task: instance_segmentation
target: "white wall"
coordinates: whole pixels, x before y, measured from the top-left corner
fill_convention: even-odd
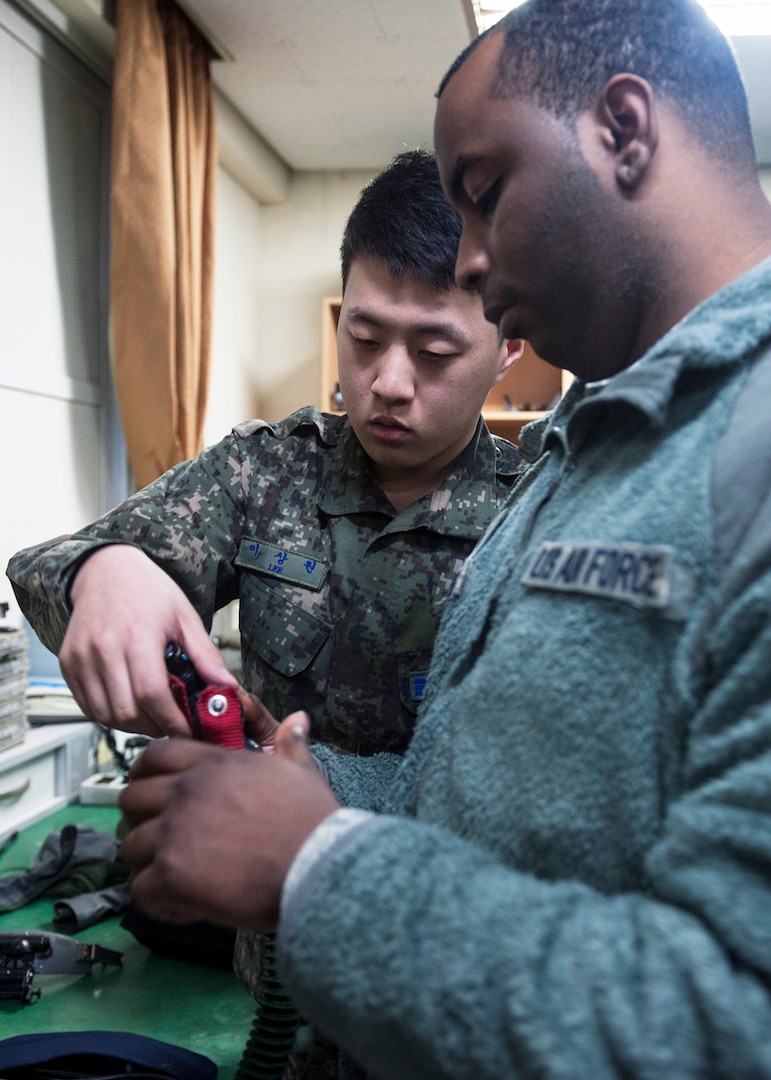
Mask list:
[[[293,178],[287,203],[266,208],[264,215],[264,248],[261,263],[260,303],[262,316],[259,355],[256,359],[265,419],[277,419],[305,404],[321,404],[320,371],[321,321],[321,303],[323,296],[340,294],[339,246],[345,222],[362,188],[372,178],[368,172],[298,174]]]
[[[771,201],[771,167],[762,167],[759,171],[760,182],[766,196]]]
[[[0,600],[13,605],[10,584],[3,574],[8,558],[18,549],[71,530],[99,514],[125,492],[125,471],[110,430],[113,415],[107,358],[106,231],[109,85],[19,12],[0,0],[0,141],[5,149],[0,178],[0,469]]]
[[[346,219],[371,174],[355,172],[297,174],[289,179],[286,202],[262,207],[222,168],[218,179],[216,279],[211,388],[204,435],[207,445],[225,435],[236,422],[255,416],[274,421],[305,404],[320,404],[321,301],[324,296],[340,293],[339,246]]]
[[[214,316],[209,396],[204,431],[204,445],[219,441],[238,422],[260,414],[260,394],[252,372],[256,343],[259,339],[260,319],[258,307],[259,281],[258,271],[262,244],[262,207],[220,167],[217,182],[217,205]]]

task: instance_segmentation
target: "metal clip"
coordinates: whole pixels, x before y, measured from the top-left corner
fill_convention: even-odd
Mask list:
[[[32,989],[32,981],[35,974],[87,974],[95,964],[116,965],[122,964],[122,953],[107,949],[95,944],[87,944],[62,934],[52,933],[45,934],[35,931],[0,932],[0,1000],[18,999],[27,1004],[41,993],[40,989]]]

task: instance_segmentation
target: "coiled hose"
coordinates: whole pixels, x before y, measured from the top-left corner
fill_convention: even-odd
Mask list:
[[[276,975],[275,936],[267,933],[262,940],[262,962],[259,993],[256,1002],[256,1011],[249,1037],[236,1073],[235,1080],[282,1080],[300,1025],[300,1014],[285,993]]]

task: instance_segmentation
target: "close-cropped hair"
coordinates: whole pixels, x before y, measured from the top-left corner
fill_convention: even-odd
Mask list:
[[[346,224],[340,250],[343,292],[346,286],[352,262],[358,257],[372,257],[383,261],[396,278],[410,275],[440,291],[447,291],[455,285],[455,266],[462,226],[459,216],[446,200],[433,153],[420,149],[401,153],[364,188]]]
[[[756,169],[746,92],[732,46],[696,0],[528,0],[471,43],[445,75],[437,96],[486,35],[504,33],[504,41],[495,78],[490,88],[491,97],[523,97],[561,117],[572,119],[595,103],[604,85],[616,74],[629,73],[641,77],[675,110],[710,156],[740,168]]]

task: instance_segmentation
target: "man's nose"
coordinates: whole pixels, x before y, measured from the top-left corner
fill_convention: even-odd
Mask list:
[[[399,401],[410,400],[414,394],[414,367],[409,352],[406,347],[400,344],[393,344],[383,351],[379,359],[376,376],[372,386],[373,393],[387,401]]]
[[[480,291],[486,281],[489,271],[489,261],[486,250],[475,235],[465,226],[460,240],[456,262],[456,282],[460,288],[473,291]]]

